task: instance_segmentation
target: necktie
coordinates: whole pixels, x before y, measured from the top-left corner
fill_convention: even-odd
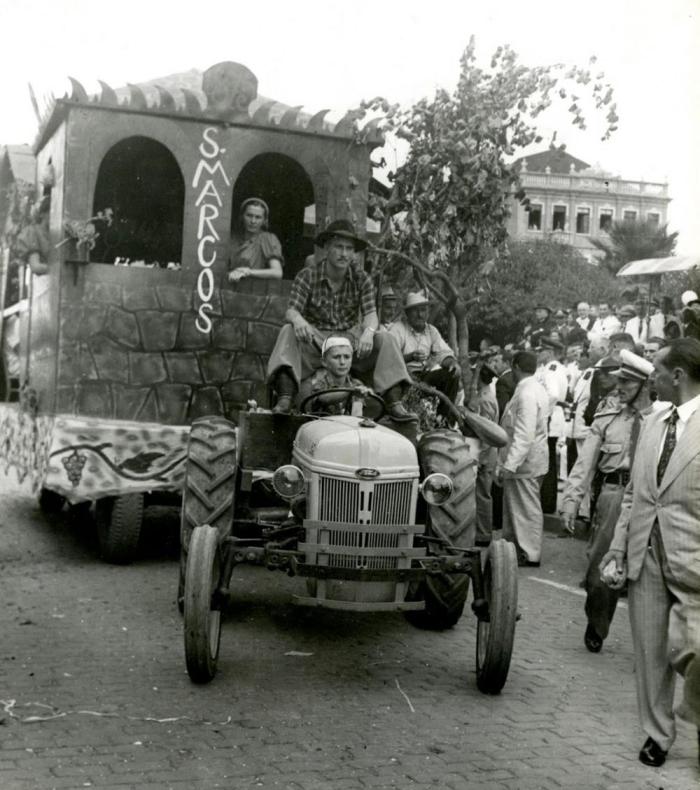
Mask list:
[[[664,443],[657,467],[657,485],[660,485],[667,467],[670,458],[676,445],[676,423],[678,419],[678,413],[675,407],[672,408],[668,418],[668,425]]]

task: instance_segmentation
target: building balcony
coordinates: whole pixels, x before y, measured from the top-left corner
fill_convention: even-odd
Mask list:
[[[669,200],[668,195],[668,184],[659,182],[636,181],[583,172],[572,172],[568,174],[546,173],[540,173],[523,171],[520,175],[522,185],[527,192],[528,187],[533,187],[555,191],[564,191],[571,192],[578,191],[599,194],[645,196],[653,198]]]

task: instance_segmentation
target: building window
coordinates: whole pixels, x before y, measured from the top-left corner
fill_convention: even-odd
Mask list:
[[[612,226],[613,220],[613,209],[600,209],[599,214],[599,229],[602,231],[608,232]]]
[[[632,222],[636,221],[637,217],[637,210],[624,210],[623,217],[624,221],[628,222]]]
[[[581,234],[590,234],[590,208],[578,208],[576,218],[576,233]]]
[[[553,207],[552,224],[552,231],[564,231],[566,224],[566,206],[556,205]]]
[[[650,226],[654,227],[658,227],[660,223],[660,214],[657,212],[647,212],[647,222]]]
[[[538,231],[542,230],[542,204],[531,204],[527,213],[528,217],[528,230],[534,231]]]

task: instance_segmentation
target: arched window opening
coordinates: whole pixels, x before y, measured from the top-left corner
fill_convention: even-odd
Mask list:
[[[292,279],[303,266],[307,256],[314,252],[313,237],[304,234],[304,216],[306,208],[314,204],[314,190],[310,179],[303,167],[289,156],[273,153],[257,155],[244,166],[235,182],[232,199],[232,233],[237,229],[241,202],[250,197],[260,197],[266,202],[270,210],[269,230],[279,238],[285,259],[284,279]]]
[[[117,258],[139,261],[164,267],[170,262],[181,263],[185,187],[183,177],[175,158],[164,145],[148,137],[135,136],[120,141],[107,152],[100,166],[94,193],[93,214],[110,207],[114,213],[114,221],[110,227],[102,228],[90,257],[95,261],[114,263]]]

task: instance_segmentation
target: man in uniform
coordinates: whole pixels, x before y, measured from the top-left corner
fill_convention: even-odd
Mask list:
[[[500,423],[508,435],[508,444],[500,450],[494,477],[495,484],[503,486],[503,537],[516,544],[519,565],[540,566],[543,528],[543,517],[540,496],[540,486],[548,465],[547,442],[547,423],[549,412],[549,400],[546,392],[534,376],[537,365],[537,358],[532,352],[521,351],[515,354],[511,365],[516,386],[513,396],[506,407]]]
[[[647,738],[639,754],[639,761],[654,768],[663,764],[676,733],[673,708],[675,672],[684,677],[683,700],[676,713],[694,724],[700,734],[700,340],[681,337],[655,355],[653,382],[660,400],[668,402],[645,420],[638,442],[635,462],[609,552],[601,559],[600,573],[614,589],[629,581],[629,611],[635,660],[635,679],[640,720]]]
[[[565,436],[566,430],[565,412],[568,383],[566,367],[556,358],[564,352],[563,344],[547,337],[542,337],[538,351],[538,364],[536,379],[544,387],[549,399],[549,416],[548,439],[549,467],[542,484],[541,492],[542,508],[544,513],[556,513],[558,482],[557,444]]]
[[[321,366],[320,351],[326,336],[342,334],[351,338],[356,354],[353,366],[354,373],[373,372],[374,391],[383,394],[388,416],[397,421],[414,420],[416,416],[407,411],[401,400],[404,387],[410,379],[403,357],[392,335],[379,330],[374,288],[368,275],[358,267],[353,266],[356,254],[366,248],[366,242],[357,236],[351,222],[338,219],[316,237],[316,245],[324,247],[325,257],[319,262],[305,267],[294,279],[285,318],[287,323],[281,329],[268,363],[268,380],[277,393],[276,413],[288,413],[301,382]]]
[[[621,353],[620,367],[611,373],[616,377],[620,408],[598,413],[567,481],[562,498],[561,519],[564,529],[573,534],[575,520],[581,501],[590,488],[595,475],[599,476],[601,485],[595,508],[587,554],[588,564],[585,580],[587,595],[585,609],[588,622],[584,637],[585,646],[592,652],[599,652],[608,634],[620,592],[611,589],[601,581],[599,569],[600,560],[608,550],[621,508],[624,489],[628,482],[641,422],[652,411],[647,382],[653,370],[652,363],[624,349]]]

